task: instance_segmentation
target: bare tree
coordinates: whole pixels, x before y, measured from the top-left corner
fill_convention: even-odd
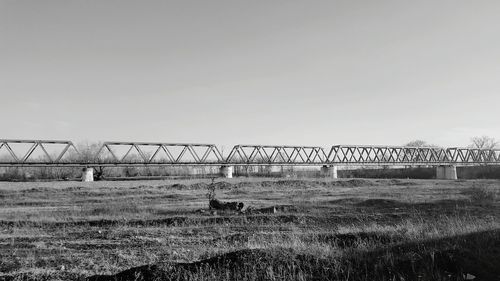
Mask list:
[[[430,148],[437,147],[436,145],[430,144],[427,142],[426,141],[417,139],[409,142],[403,146],[410,148]],[[421,156],[418,154],[413,154],[415,155],[411,156],[410,160],[417,161],[418,161]],[[410,154],[409,152],[408,154]]]
[[[404,146],[409,147],[432,147],[434,146],[430,144],[425,141],[421,140],[413,140],[404,145]]]
[[[472,143],[471,143],[470,147],[474,148],[485,149],[492,149],[498,147],[499,143],[495,138],[487,136],[483,136],[477,137],[478,136],[470,138]]]
[[[79,155],[80,161],[89,162],[89,163],[95,161],[98,157],[97,152],[98,154],[100,147],[101,149],[102,144],[101,142],[97,143],[92,143],[84,142],[86,143],[81,143],[77,144],[77,147],[80,153]],[[95,172],[94,174],[94,178],[95,180],[99,180],[103,177],[104,171],[104,167],[100,166],[96,166],[98,167],[94,167]]]
[[[76,145],[79,152],[80,161],[89,162],[93,162],[97,157],[97,153],[103,144],[101,142],[95,143],[81,142],[83,143],[79,143]]]

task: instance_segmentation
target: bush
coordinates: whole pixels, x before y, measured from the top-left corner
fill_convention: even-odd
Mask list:
[[[489,205],[493,203],[497,200],[497,191],[492,188],[490,188],[483,186],[476,186],[476,185],[471,188],[469,192],[470,200],[475,203],[482,205]]]

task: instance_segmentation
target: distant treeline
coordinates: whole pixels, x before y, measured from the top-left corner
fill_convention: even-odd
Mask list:
[[[207,167],[169,166],[159,167],[96,167],[94,174],[96,180],[116,179],[149,178],[202,178],[217,177],[219,174],[219,166]],[[26,181],[49,180],[80,180],[82,173],[82,169],[71,167],[4,167],[0,169],[0,181]],[[371,168],[339,169],[337,173],[339,178],[398,178],[421,179],[433,179],[436,175],[436,171],[435,167],[426,167],[392,168],[388,167],[386,168]],[[315,178],[322,177],[318,167],[306,169],[297,168],[292,166],[235,166],[233,176],[238,177],[252,176],[258,177]],[[457,167],[457,174],[459,179],[500,179],[500,166],[476,166],[472,167]]]
[[[410,168],[399,168],[371,169],[370,168],[349,170],[339,170],[337,175],[341,178],[399,178],[422,179],[434,179],[436,176],[436,167],[412,167]],[[500,166],[472,166],[468,167],[457,167],[457,177],[460,179],[500,179]]]
[[[101,180],[121,178],[152,177],[152,178],[165,177],[204,177],[217,176],[219,172],[219,167],[198,167],[176,166],[165,167],[160,166],[152,167],[95,167],[94,174],[94,180]],[[82,175],[82,168],[68,167],[4,167],[0,169],[0,181],[26,181],[49,180],[79,180]]]

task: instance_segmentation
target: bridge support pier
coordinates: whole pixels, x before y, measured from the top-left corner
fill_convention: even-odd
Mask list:
[[[436,167],[436,179],[456,180],[457,178],[457,173],[456,166],[452,165],[446,165],[444,166],[440,166]]]
[[[93,174],[94,170],[95,169],[91,168],[86,167],[88,168],[83,168],[82,173],[82,182],[90,182],[94,181],[94,177]]]
[[[266,166],[265,169],[266,173],[268,176],[279,177],[282,175],[283,170],[281,166],[280,166],[268,165],[270,166]]]
[[[337,173],[337,166],[331,166],[323,165],[320,170],[320,174],[322,177],[331,178],[335,179],[338,178]]]
[[[232,178],[233,176],[233,166],[221,166],[220,171],[220,175],[225,178]]]

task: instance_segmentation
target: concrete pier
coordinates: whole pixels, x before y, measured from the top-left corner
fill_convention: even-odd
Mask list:
[[[283,172],[283,168],[281,166],[269,165],[270,166],[266,166],[265,169],[268,176],[271,176],[278,177],[282,176]]]
[[[92,168],[84,168],[82,171],[82,182],[90,182],[94,181],[94,177],[93,172],[94,174],[94,169]]]
[[[451,165],[447,165],[445,166],[440,166],[436,167],[436,179],[456,180],[457,178],[457,173],[456,166]]]
[[[225,178],[232,178],[233,176],[233,166],[221,166],[220,171],[220,175]]]
[[[337,166],[331,166],[323,165],[320,170],[320,174],[322,177],[333,178],[335,179],[338,178],[337,173]]]

